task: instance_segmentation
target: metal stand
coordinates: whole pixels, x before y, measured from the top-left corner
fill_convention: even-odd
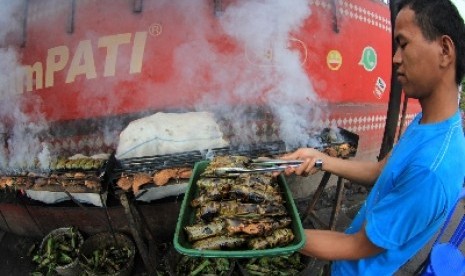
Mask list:
[[[146,269],[150,276],[155,272],[155,266],[154,268],[155,263],[151,257],[149,251],[150,245],[147,246],[143,239],[142,229],[141,224],[141,218],[137,210],[128,199],[128,198],[125,192],[119,193],[120,201],[125,211],[126,216],[127,216],[131,233],[136,243],[138,250],[143,262]]]
[[[323,228],[331,230],[335,230],[338,216],[341,206],[343,194],[344,186],[342,177],[338,177],[337,184],[336,198],[331,215],[330,219],[329,224],[327,224],[321,220],[318,216],[315,211],[315,207],[323,192],[327,185],[332,174],[324,171],[324,174],[319,185],[312,198],[308,205],[306,212],[302,220],[304,220],[309,216]]]

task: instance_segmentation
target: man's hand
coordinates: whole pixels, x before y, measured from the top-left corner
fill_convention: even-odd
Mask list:
[[[315,162],[318,160],[324,160],[329,157],[320,151],[310,148],[301,148],[292,153],[281,156],[280,159],[289,160],[303,160],[303,162],[300,166],[294,167],[287,167],[284,172],[286,176],[287,175],[295,174],[301,176],[306,176],[312,174],[314,174],[319,171],[315,166]]]

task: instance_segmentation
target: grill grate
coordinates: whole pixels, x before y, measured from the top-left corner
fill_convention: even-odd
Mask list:
[[[198,151],[193,151],[171,154],[152,156],[140,157],[123,159],[119,159],[118,162],[120,166],[116,171],[123,172],[131,172],[150,171],[176,167],[192,166],[197,162],[207,159],[207,156],[244,155],[254,158],[261,156],[270,156],[282,154],[287,152],[283,142],[267,142],[269,143],[264,143],[259,146],[251,146],[234,149],[236,148],[225,147],[212,149],[204,152]]]
[[[234,147],[215,148],[204,152],[198,151],[193,151],[170,154],[162,155],[139,157],[122,159],[117,159],[116,173],[128,172],[126,173],[153,171],[169,168],[182,167],[191,167],[197,162],[208,159],[208,156],[243,155],[253,158],[264,156],[275,156],[294,151],[296,149],[286,147],[285,143],[281,141],[267,142],[234,148]],[[335,133],[326,128],[320,134],[313,139],[318,146],[308,145],[322,151],[331,147],[347,143],[354,149],[350,156],[354,156],[358,146],[358,135],[341,128]]]

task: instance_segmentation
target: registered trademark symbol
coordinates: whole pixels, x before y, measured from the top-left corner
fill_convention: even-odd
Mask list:
[[[159,36],[162,32],[162,28],[161,24],[156,23],[152,24],[149,28],[149,33],[153,36]]]

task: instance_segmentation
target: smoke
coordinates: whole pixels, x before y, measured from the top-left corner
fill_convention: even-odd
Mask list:
[[[36,166],[36,160],[40,153],[40,161],[39,165],[48,164],[49,155],[48,150],[40,141],[40,134],[44,131],[48,129],[46,122],[40,111],[41,104],[40,100],[32,95],[23,95],[23,81],[25,74],[20,61],[21,58],[17,50],[21,40],[22,26],[24,15],[25,1],[16,1],[0,0],[0,5],[2,8],[0,11],[0,130],[2,139],[0,147],[0,168],[19,168]]]
[[[196,52],[188,66],[183,66],[182,77],[188,79],[212,83],[209,88],[215,93],[205,93],[197,105],[197,109],[209,109],[223,116],[226,121],[230,122],[231,132],[235,134],[232,143],[242,143],[255,142],[257,129],[251,128],[250,118],[246,117],[254,108],[249,104],[258,102],[270,110],[279,130],[279,138],[290,147],[296,147],[308,145],[310,134],[319,132],[321,127],[317,122],[321,118],[322,112],[320,102],[304,69],[300,53],[289,45],[294,38],[292,34],[297,33],[311,13],[308,0],[279,1],[249,0],[251,1],[237,1],[227,6],[218,19],[225,34],[234,41],[237,46],[234,54],[224,55],[206,40],[196,40],[177,49],[176,53],[181,57],[186,57],[192,51]],[[197,74],[202,66],[207,67],[210,73],[202,77]],[[213,98],[212,94],[221,95]]]
[[[140,111],[144,108],[165,109],[180,106],[192,106],[191,99],[198,97],[195,108],[201,111],[213,111],[229,124],[229,130],[234,136],[232,140],[234,144],[258,142],[257,132],[263,131],[253,120],[255,114],[262,112],[270,113],[280,132],[271,138],[283,140],[290,147],[307,145],[309,137],[321,127],[317,124],[322,114],[321,105],[305,70],[305,59],[292,43],[299,40],[298,34],[311,13],[308,0],[285,1],[247,0],[223,1],[223,9],[220,13],[213,10],[213,1],[179,1],[161,0],[147,2],[143,13],[136,15],[141,21],[136,29],[141,32],[145,23],[160,23],[164,31],[159,35],[148,34],[146,49],[143,59],[157,65],[143,67],[141,74],[128,74],[128,67],[132,44],[121,45],[115,66],[116,73],[111,76],[102,76],[101,67],[97,73],[98,78],[81,81],[81,75],[74,87],[79,87],[75,102],[81,103],[79,111],[89,117],[96,115],[112,115],[123,110],[128,113]],[[42,103],[32,95],[22,95],[23,88],[13,85],[11,72],[21,71],[21,57],[6,41],[21,42],[25,1],[0,0],[2,7],[0,14],[0,103],[1,129],[8,133],[8,149],[0,151],[0,166],[23,164],[37,159],[45,160],[49,149],[41,141],[41,133],[46,133],[48,128],[46,121],[40,112]],[[114,144],[117,130],[121,130],[123,122],[113,121],[102,129],[105,144]],[[102,36],[112,35],[96,28],[95,32],[90,30],[82,39],[91,40],[93,44]],[[101,49],[93,51],[97,60],[103,60],[106,52]],[[106,9],[121,9],[121,5],[109,5]],[[131,27],[120,31],[134,35]],[[60,108],[52,108],[58,117]],[[157,95],[152,97],[139,97],[139,95]],[[183,97],[187,92],[196,94]],[[102,10],[102,18],[107,18]]]

